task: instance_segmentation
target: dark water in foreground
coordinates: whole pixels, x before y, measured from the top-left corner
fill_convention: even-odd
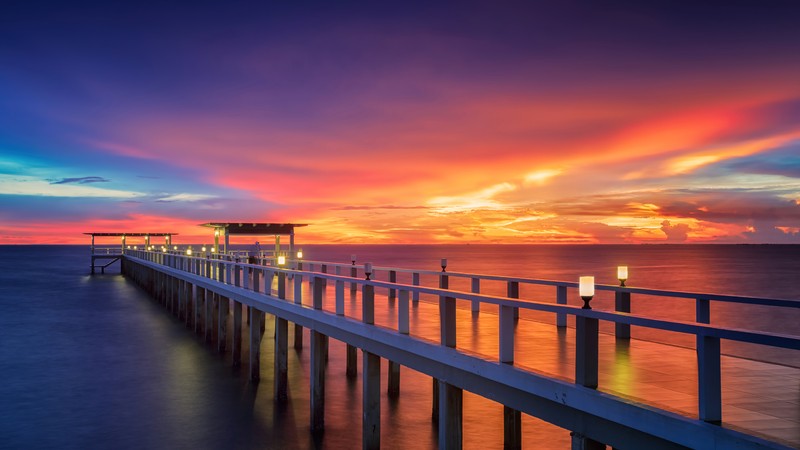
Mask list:
[[[326,403],[326,433],[316,443],[308,434],[308,352],[290,352],[290,402],[284,407],[272,403],[272,382],[266,378],[256,387],[247,382],[245,374],[234,369],[136,287],[117,274],[88,276],[88,247],[0,246],[0,448],[355,448],[360,447],[360,382],[332,375],[345,373],[343,358],[331,358]],[[800,299],[800,247],[790,246],[303,246],[308,258],[346,262],[354,252],[361,262],[436,270],[439,258],[448,257],[451,270],[576,281],[578,275],[595,274],[599,283],[614,283],[616,264],[629,265],[631,286]],[[382,397],[382,443],[385,448],[435,448],[436,431],[430,424],[430,378],[403,369],[400,399],[392,401]],[[713,323],[799,335],[800,314],[795,310],[776,312],[767,307],[713,306]],[[502,413],[502,406],[465,393],[465,448],[502,447],[502,429],[487,429]],[[538,448],[567,448],[568,432],[526,416],[523,421],[525,443]],[[633,312],[692,321],[695,305],[689,300],[669,301],[643,298],[634,300]],[[797,365],[797,352],[771,352],[739,346],[725,351]],[[636,336],[691,346],[691,341],[678,336],[650,336],[634,330]],[[522,289],[522,296],[552,301],[552,292]],[[486,293],[503,293],[504,286],[485,284]],[[609,308],[613,301],[598,295],[597,307]],[[332,341],[331,354],[344,352]],[[263,348],[262,358],[272,350]]]

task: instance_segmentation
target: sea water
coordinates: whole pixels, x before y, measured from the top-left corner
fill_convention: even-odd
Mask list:
[[[360,448],[361,380],[344,378],[344,357],[330,357],[326,390],[326,431],[319,437],[308,433],[308,351],[289,352],[289,402],[274,404],[270,378],[255,384],[248,382],[245,369],[234,369],[175,318],[112,267],[106,275],[89,275],[89,246],[0,246],[0,448],[171,448]],[[797,246],[763,245],[514,246],[510,245],[372,246],[303,245],[304,258],[347,263],[355,253],[359,263],[438,270],[440,258],[447,258],[449,271],[574,281],[581,275],[594,275],[598,283],[616,284],[616,265],[628,265],[630,286],[693,292],[800,299],[800,250]],[[381,415],[383,448],[436,448],[437,430],[430,420],[430,378],[403,368],[400,398],[388,399],[382,386]],[[713,325],[800,335],[798,310],[715,303],[712,307]],[[502,405],[464,392],[464,448],[495,448],[502,444]],[[674,320],[694,321],[693,300],[633,296],[633,313]],[[567,448],[569,432],[523,415],[524,445],[539,448]],[[723,343],[724,353],[800,366],[797,352]],[[685,346],[693,346],[693,337],[633,329],[634,337]],[[554,291],[522,285],[521,298],[554,302]],[[613,310],[613,296],[598,293],[594,308]],[[505,285],[486,283],[481,287],[487,294],[504,295]],[[468,282],[453,280],[451,288],[469,290]],[[340,343],[332,341],[331,354],[344,353]],[[548,315],[533,315],[526,320],[553,321]],[[269,349],[262,349],[262,360],[269,357]]]

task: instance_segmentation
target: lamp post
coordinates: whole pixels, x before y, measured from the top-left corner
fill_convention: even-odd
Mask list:
[[[442,268],[442,272],[445,272],[446,270],[447,265],[448,261],[446,258],[442,258],[440,264]]]
[[[619,290],[615,292],[615,310],[618,312],[631,313],[631,293],[627,290]],[[617,338],[629,339],[631,335],[630,332],[630,324],[615,322],[615,334]],[[620,287],[626,287],[625,283],[628,278],[628,266],[617,266],[617,277],[620,282]]]
[[[373,270],[372,263],[365,263],[364,266],[364,272],[366,276],[366,280],[369,281],[372,273],[373,273]]]
[[[620,282],[620,287],[625,287],[625,282],[628,278],[628,267],[626,266],[618,266],[617,269],[617,277]]]
[[[598,319],[577,315],[576,320],[576,374],[575,379],[576,383],[592,389],[596,389],[598,384],[598,339],[599,323]],[[595,293],[594,276],[581,276],[579,279],[579,294],[584,303],[582,309],[591,310],[590,303]]]
[[[594,276],[581,276],[579,279],[579,294],[581,298],[584,302],[582,309],[591,309],[590,303],[595,293]]]

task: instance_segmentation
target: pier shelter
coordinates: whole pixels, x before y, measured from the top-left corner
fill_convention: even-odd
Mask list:
[[[114,263],[120,260],[126,247],[130,245],[128,238],[135,237],[144,238],[143,250],[148,250],[151,245],[151,238],[156,237],[165,237],[165,246],[169,247],[172,243],[172,237],[178,233],[170,233],[158,232],[154,233],[122,232],[87,232],[82,234],[91,236],[91,273],[95,274],[95,270],[98,266],[103,274],[105,269]],[[110,238],[113,237],[120,238],[120,246],[96,246],[96,238]],[[98,265],[98,261],[102,262]]]
[[[200,225],[214,229],[214,242],[213,253],[227,253],[230,242],[230,236],[250,236],[254,237],[263,236],[274,236],[274,256],[276,257],[281,251],[281,236],[289,236],[289,252],[294,255],[295,235],[295,228],[307,226],[307,224],[279,223],[242,223],[220,222],[211,222]],[[223,245],[220,252],[220,237],[223,236]]]

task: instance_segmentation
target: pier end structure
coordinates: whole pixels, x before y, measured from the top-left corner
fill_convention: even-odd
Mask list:
[[[281,250],[281,236],[289,236],[289,251],[294,257],[295,247],[295,228],[307,226],[309,224],[282,223],[223,222],[210,222],[199,225],[214,229],[214,242],[213,253],[227,253],[230,242],[230,237],[235,235],[256,236],[274,236],[275,244],[274,257],[277,257]],[[223,237],[222,247],[220,252],[220,237]]]
[[[90,267],[92,275],[99,266],[103,274],[105,269],[115,262],[120,260],[126,248],[131,245],[127,238],[144,238],[143,250],[151,246],[151,238],[156,237],[165,237],[165,246],[168,247],[172,244],[172,236],[179,234],[168,232],[85,232],[84,235],[91,236],[91,262]],[[96,238],[111,238],[114,237],[120,238],[120,245],[98,247],[96,244]],[[109,261],[102,264],[98,265],[96,261]]]

